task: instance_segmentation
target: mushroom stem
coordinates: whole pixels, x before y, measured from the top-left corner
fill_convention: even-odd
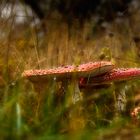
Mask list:
[[[78,79],[74,78],[76,79],[71,79],[67,81],[63,81],[62,83],[62,87],[65,89],[64,93],[65,91],[64,95],[65,93],[65,102],[67,108],[68,106],[68,108],[72,105],[78,103],[76,102],[82,101],[82,96],[81,92],[79,88],[79,84]]]
[[[116,115],[121,114],[119,113],[123,114],[126,110],[126,102],[127,104],[126,94],[127,86],[125,82],[116,82],[118,83],[114,83],[115,88],[114,92],[115,100],[115,105]]]
[[[72,88],[72,92],[73,96],[72,94],[72,100],[74,104],[79,101],[82,100],[82,96],[80,91],[79,86],[78,80],[74,79],[74,81],[73,79],[70,85],[71,90]]]

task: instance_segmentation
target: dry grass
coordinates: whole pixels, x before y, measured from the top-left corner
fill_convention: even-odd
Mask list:
[[[107,89],[91,89],[82,92],[87,93],[87,102],[80,108],[64,110],[64,108],[60,104],[56,107],[54,102],[55,98],[55,92],[59,93],[59,84],[50,82],[46,88],[46,92],[43,94],[37,94],[32,86],[28,81],[21,79],[21,74],[25,69],[44,68],[50,68],[70,64],[78,64],[91,61],[104,60],[112,61],[119,67],[134,67],[139,66],[139,60],[136,43],[133,40],[133,32],[127,22],[119,24],[113,22],[106,31],[101,28],[95,28],[93,22],[86,22],[82,28],[79,27],[77,22],[69,29],[67,24],[62,22],[61,20],[48,19],[46,22],[47,32],[40,31],[40,25],[31,26],[31,22],[17,25],[15,22],[15,17],[13,16],[5,20],[1,18],[0,21],[0,30],[1,34],[0,41],[0,95],[1,93],[0,102],[0,122],[1,126],[0,131],[0,135],[2,139],[7,139],[11,137],[15,139],[20,139],[24,138],[29,139],[55,139],[56,137],[59,139],[83,139],[81,138],[90,139],[96,137],[100,139],[106,138],[110,139],[107,133],[117,138],[117,131],[124,129],[120,126],[125,126],[126,128],[125,134],[118,134],[120,136],[128,138],[128,135],[134,136],[130,131],[135,128],[130,120],[130,118],[125,120],[119,118],[116,125],[116,119],[111,121],[105,116],[111,115],[107,113],[112,113],[111,119],[115,111],[112,111],[113,105],[109,106],[114,102],[113,94],[115,90],[114,85]],[[137,92],[139,94],[138,81],[134,81],[127,84],[128,89],[127,93],[133,98]],[[71,111],[72,118],[67,118],[67,113]],[[106,125],[110,128],[104,131]],[[78,110],[82,110],[83,114],[82,113]],[[95,136],[93,135],[95,131]]]

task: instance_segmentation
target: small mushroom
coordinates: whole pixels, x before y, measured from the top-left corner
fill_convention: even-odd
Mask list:
[[[69,91],[72,95],[73,100],[72,98],[73,103],[74,103],[82,99],[80,90],[79,89],[79,80],[81,77],[86,78],[94,77],[100,75],[104,74],[110,71],[114,68],[114,65],[110,62],[104,61],[102,61],[98,62],[91,62],[79,65],[78,66],[74,65],[70,65],[56,68],[52,69],[36,70],[27,70],[23,72],[22,77],[24,77],[30,80],[33,84],[36,84],[40,83],[39,86],[40,87],[44,85],[42,84],[50,80],[55,79],[56,81],[60,81],[64,84],[61,84],[65,87],[63,88],[68,88],[64,90],[66,90]],[[43,88],[45,87],[42,87]]]
[[[137,107],[136,107],[132,110],[131,115],[132,119],[134,119],[138,121],[140,118],[140,106],[139,106]]]

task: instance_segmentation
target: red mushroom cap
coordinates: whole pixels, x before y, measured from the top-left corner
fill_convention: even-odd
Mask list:
[[[90,86],[94,85],[103,84],[116,81],[124,81],[133,79],[140,78],[140,68],[122,68],[118,69],[114,69],[111,71],[105,74],[99,76],[93,77],[92,77],[89,79],[85,78],[81,79],[80,84],[82,86]]]
[[[51,78],[63,79],[64,78],[71,78],[73,75],[78,78],[81,77],[87,77],[100,75],[112,70],[114,67],[114,65],[110,62],[104,61],[100,61],[102,62],[90,62],[85,64],[77,65],[79,66],[71,65],[65,66],[52,69],[36,70],[27,70],[22,73],[22,77],[28,78],[28,79],[32,81],[36,81]]]

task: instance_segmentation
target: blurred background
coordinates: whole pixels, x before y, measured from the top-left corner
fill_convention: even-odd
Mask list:
[[[64,65],[85,63],[91,61],[97,61],[106,60],[111,61],[116,64],[117,67],[140,67],[139,57],[140,58],[140,0],[39,0],[1,0],[0,3],[0,96],[0,122],[1,126],[0,131],[0,135],[2,139],[9,139],[10,137],[14,139],[20,139],[24,138],[29,139],[41,139],[45,138],[50,139],[65,139],[68,135],[63,135],[66,130],[67,122],[59,116],[58,109],[53,112],[57,115],[52,114],[52,106],[41,104],[41,112],[38,108],[38,94],[36,94],[32,85],[27,81],[21,80],[21,73],[26,69],[35,69],[51,68]],[[100,106],[91,103],[85,116],[79,118],[84,126],[89,126],[79,131],[79,124],[77,124],[78,133],[75,134],[75,139],[90,138],[97,137],[103,139],[107,137],[107,139],[111,139],[110,134],[117,137],[117,134],[121,129],[125,122],[126,128],[122,132],[122,136],[128,138],[128,137],[133,138],[133,132],[137,133],[138,130],[131,127],[126,120],[121,121],[120,125],[115,123],[111,128],[107,129],[98,124],[98,117],[106,115],[107,108],[103,108],[104,104]],[[97,92],[92,89],[84,92],[93,93],[97,93],[89,100],[97,99],[97,103],[102,101],[103,97],[99,100],[96,96],[99,93],[107,94],[115,91],[114,87],[107,89],[101,89]],[[132,83],[128,83],[127,87],[129,95],[134,94],[139,95],[138,81]],[[60,86],[54,84],[46,90],[51,93]],[[57,126],[65,126],[64,129],[53,129]],[[105,135],[99,132],[97,132],[106,129]],[[76,116],[75,119],[71,120],[71,124],[75,124]],[[47,103],[52,101],[52,99],[45,99]],[[107,105],[111,102],[104,101]],[[113,99],[107,96],[107,99],[111,100]],[[70,135],[68,136],[70,139],[74,137]],[[93,130],[96,135],[92,136]],[[125,89],[119,86],[118,89]],[[46,109],[50,113],[46,114]]]

